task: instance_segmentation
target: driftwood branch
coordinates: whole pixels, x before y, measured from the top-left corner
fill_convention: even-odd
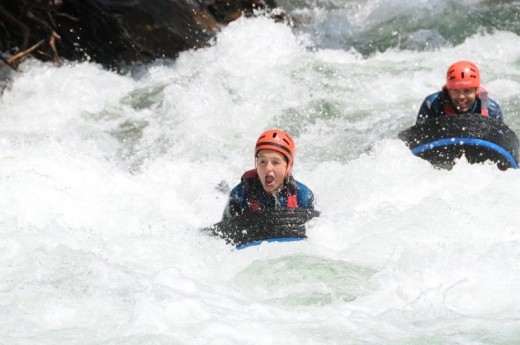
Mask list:
[[[16,71],[19,64],[23,59],[25,57],[44,43],[44,40],[40,40],[39,42],[27,49],[22,51],[20,51],[14,55],[13,55],[7,59],[3,59],[6,63],[8,65]]]

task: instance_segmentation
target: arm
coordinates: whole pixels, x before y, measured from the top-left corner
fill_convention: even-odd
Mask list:
[[[421,105],[420,109],[418,113],[416,121],[416,125],[418,125],[422,124],[429,118],[433,117],[432,114],[431,107],[431,103],[428,98],[426,98]]]
[[[313,193],[308,187],[301,183],[297,181],[296,180],[297,189],[298,207],[301,208],[309,209],[313,210],[314,208],[314,197]]]
[[[492,117],[502,122],[503,122],[503,117],[500,106],[499,105],[497,102],[491,99],[490,98],[488,107],[489,115]]]
[[[228,220],[233,217],[244,213],[244,209],[243,205],[244,197],[243,188],[242,184],[238,184],[230,193],[229,198],[223,213],[223,220]]]
[[[441,110],[442,108],[440,98],[442,91],[430,95],[425,98],[419,110],[416,121],[416,125],[420,125],[424,123],[427,119],[437,117],[441,115]]]

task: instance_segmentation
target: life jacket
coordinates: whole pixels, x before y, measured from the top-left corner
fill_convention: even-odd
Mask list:
[[[482,86],[477,89],[477,95],[481,102],[480,114],[485,117],[489,116],[489,99],[487,90]],[[446,85],[442,88],[443,95],[442,99],[443,111],[445,115],[450,116],[458,114],[452,103],[450,99]]]
[[[241,180],[244,184],[245,188],[245,197],[251,211],[254,212],[260,211],[262,209],[262,205],[258,195],[255,191],[255,185],[259,179],[258,174],[256,169],[252,169],[244,173]],[[287,208],[298,208],[297,199],[297,189],[296,182],[292,175],[288,175],[285,179],[285,183],[284,184],[287,190]]]

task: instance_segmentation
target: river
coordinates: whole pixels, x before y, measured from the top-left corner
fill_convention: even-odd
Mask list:
[[[19,73],[10,72],[0,102],[0,345],[54,344],[109,345],[235,344],[462,345],[519,344],[520,334],[520,170],[501,171],[491,164],[469,165],[463,158],[451,171],[435,169],[426,161],[412,155],[396,134],[413,124],[422,99],[442,87],[447,67],[454,61],[468,59],[479,65],[484,86],[501,106],[506,124],[520,134],[520,27],[518,2],[473,0],[407,1],[403,0],[327,1],[287,0],[281,4],[296,20],[293,28],[264,17],[237,20],[224,29],[210,47],[182,53],[175,61],[163,60],[117,73],[90,62],[67,62],[61,67],[34,61],[24,62]],[[275,127],[290,131],[297,144],[294,176],[313,190],[321,216],[309,222],[306,241],[265,244],[238,250],[198,230],[220,220],[227,196],[215,188],[222,180],[233,186],[252,165],[255,140],[262,131]]]

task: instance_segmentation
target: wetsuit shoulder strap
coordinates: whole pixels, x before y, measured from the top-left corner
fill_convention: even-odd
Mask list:
[[[253,180],[257,178],[258,176],[257,171],[256,169],[252,169],[243,173],[242,178],[241,176],[242,181],[251,180]]]
[[[256,181],[258,180],[258,174],[256,169],[252,169],[243,173],[241,180],[244,185],[245,198],[251,212],[256,212],[261,210],[262,206],[258,196],[255,190]]]
[[[478,89],[477,93],[480,99],[481,103],[481,115],[485,116],[489,116],[489,99],[487,90],[482,86],[481,85]]]
[[[442,89],[442,92],[440,96],[441,100],[442,108],[444,114],[443,115],[449,116],[456,115],[457,113],[449,97],[447,87],[445,84]]]
[[[298,208],[297,197],[297,187],[295,179],[290,175],[286,177],[287,197],[287,208]]]

